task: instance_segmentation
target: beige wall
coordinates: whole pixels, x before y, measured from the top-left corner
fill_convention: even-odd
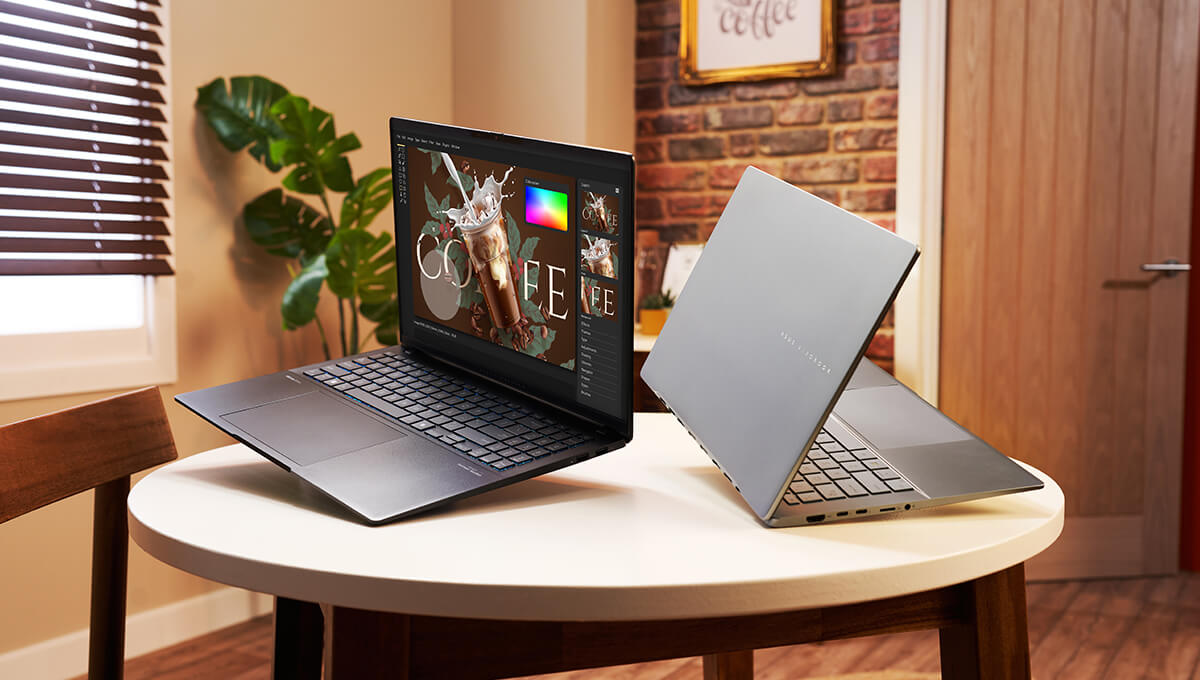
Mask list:
[[[357,175],[387,163],[386,118],[401,115],[626,150],[633,149],[633,67],[634,9],[632,0],[513,0],[499,13],[491,0],[424,2],[417,0],[255,0],[176,0],[170,3],[170,41],[175,235],[179,357],[179,382],[162,387],[180,453],[187,456],[231,441],[169,400],[174,394],[265,373],[321,358],[313,329],[287,334],[279,327],[278,304],[286,279],[279,259],[260,254],[232,224],[244,203],[279,181],[243,154],[231,155],[218,145],[192,110],[195,88],[218,76],[260,74],[269,76],[335,114],[339,131],[356,131],[365,147],[351,156]],[[23,614],[0,617],[0,653],[71,632],[87,626],[91,494],[84,494],[0,526],[0,601],[5,611]],[[155,562],[135,547],[131,551],[129,612],[151,609],[212,590],[218,586]],[[0,403],[0,424],[108,395],[101,393]],[[376,226],[391,228],[386,212]],[[492,78],[474,78],[475,72],[498,74]]]
[[[454,80],[454,123],[537,138],[633,151],[633,84],[635,8],[632,0],[455,0],[453,4]]]

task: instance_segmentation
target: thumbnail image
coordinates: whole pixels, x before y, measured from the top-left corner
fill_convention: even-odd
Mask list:
[[[616,236],[619,232],[619,201],[617,196],[591,191],[583,191],[581,197],[583,206],[581,215],[583,228]]]
[[[580,249],[580,271],[617,280],[618,264],[618,244],[612,240],[583,234],[583,243],[588,247]]]
[[[567,177],[441,152],[412,149],[408,165],[413,197],[409,204],[416,315],[504,347],[560,366],[575,359],[575,326],[570,291],[575,241],[569,223],[573,200],[567,189],[571,180]]]
[[[616,283],[584,276],[580,278],[581,292],[581,309],[585,314],[609,320],[616,320],[618,309],[618,292]]]

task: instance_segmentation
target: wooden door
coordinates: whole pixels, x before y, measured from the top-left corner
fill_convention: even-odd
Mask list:
[[[1177,569],[1187,274],[1169,278],[1141,272],[1140,264],[1188,257],[1200,0],[952,0],[949,7],[940,388],[942,410],[1007,454],[1037,466],[1055,478],[1066,494],[1067,522],[1059,542],[1030,565],[1030,577],[1065,577],[1168,572]]]

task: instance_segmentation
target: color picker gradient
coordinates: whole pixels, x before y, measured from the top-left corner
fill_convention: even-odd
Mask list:
[[[568,195],[562,192],[526,185],[525,190],[525,219],[527,223],[561,231],[568,231]]]

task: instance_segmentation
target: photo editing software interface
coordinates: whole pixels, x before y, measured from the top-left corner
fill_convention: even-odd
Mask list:
[[[592,166],[549,153],[528,152],[501,140],[462,140],[395,131],[392,140],[398,258],[407,258],[410,285],[401,287],[406,335],[473,360],[468,362],[502,375],[520,374],[523,384],[534,386],[543,398],[566,399],[612,417],[623,417],[625,384],[632,377],[621,342],[624,322],[620,307],[629,281],[622,280],[622,259],[632,246],[622,244],[635,236],[624,225],[629,187],[621,188],[622,174],[608,166]]]

